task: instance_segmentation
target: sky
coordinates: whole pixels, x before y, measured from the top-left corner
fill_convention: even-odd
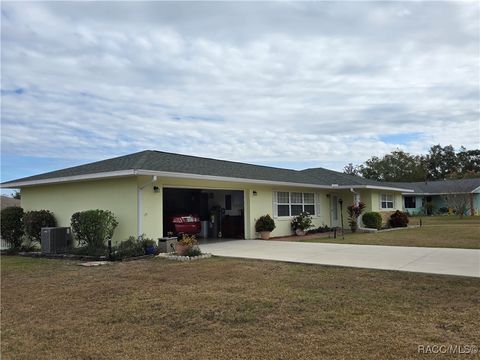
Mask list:
[[[413,153],[425,153],[431,145],[437,144],[480,148],[480,84],[479,64],[480,44],[480,2],[474,2],[216,2],[1,2],[1,177],[3,181],[143,150],[151,149],[296,169],[319,166],[340,170],[348,163],[360,164],[374,155],[380,156],[398,148]]]

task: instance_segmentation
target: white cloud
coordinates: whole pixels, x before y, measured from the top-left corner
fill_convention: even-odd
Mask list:
[[[479,5],[471,3],[318,3],[50,3],[4,3],[2,7],[2,153],[30,156],[95,159],[148,148],[244,161],[282,164],[300,168],[303,163],[338,164],[363,161],[373,155],[380,155],[399,146],[408,151],[419,152],[436,143],[479,148]],[[383,135],[421,133],[422,144],[412,141],[397,144],[380,140]]]

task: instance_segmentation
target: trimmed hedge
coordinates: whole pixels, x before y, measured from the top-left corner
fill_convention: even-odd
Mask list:
[[[22,244],[22,238],[24,234],[23,222],[24,212],[21,207],[8,207],[0,211],[0,233],[2,238],[13,248],[19,248]]]
[[[103,210],[97,209],[95,210],[90,210],[74,213],[71,218],[71,226],[74,236],[80,245],[87,245],[88,247],[99,248],[103,248],[107,240],[112,238],[115,230],[118,225],[118,222],[112,212],[108,210]]]
[[[57,222],[52,212],[45,210],[40,210],[38,211],[30,211],[25,213],[23,221],[26,235],[33,241],[41,242],[41,228],[46,227],[57,227]]]
[[[389,225],[394,228],[399,227],[407,227],[409,222],[409,219],[407,214],[398,210],[390,216]]]
[[[382,226],[382,218],[379,212],[367,212],[363,215],[362,220],[363,223],[366,228],[370,228],[380,230]]]

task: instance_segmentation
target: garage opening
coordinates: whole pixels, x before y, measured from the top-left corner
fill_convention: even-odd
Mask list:
[[[182,233],[191,234],[195,234],[202,239],[245,239],[244,222],[244,194],[243,190],[222,190],[200,189],[168,188],[163,188],[163,222],[164,236],[174,235],[179,237]]]

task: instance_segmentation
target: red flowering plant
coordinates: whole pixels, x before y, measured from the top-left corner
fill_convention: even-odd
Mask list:
[[[347,212],[349,217],[349,225],[351,229],[352,232],[356,232],[358,228],[358,219],[362,213],[366,206],[363,202],[359,202],[358,205],[353,204],[348,206],[347,208]]]

